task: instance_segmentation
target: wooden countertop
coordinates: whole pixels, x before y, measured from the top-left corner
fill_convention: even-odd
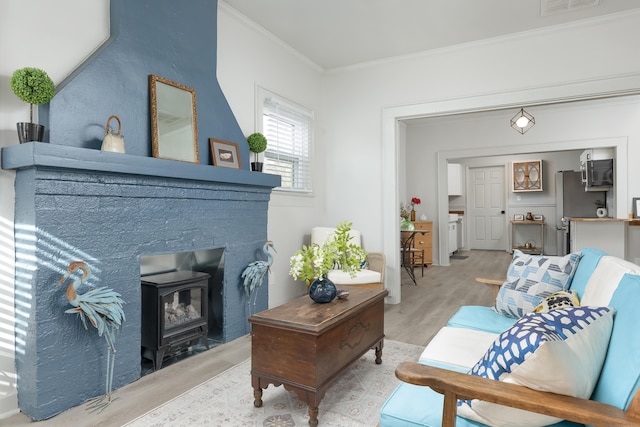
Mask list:
[[[570,221],[579,222],[628,222],[630,226],[640,226],[640,219],[609,218],[570,218]]]

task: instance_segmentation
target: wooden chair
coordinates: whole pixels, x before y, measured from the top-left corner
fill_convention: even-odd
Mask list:
[[[410,264],[412,268],[421,267],[421,274],[424,278],[424,249],[410,248],[408,252],[408,259]],[[404,250],[405,249],[401,248],[401,256],[404,256]]]

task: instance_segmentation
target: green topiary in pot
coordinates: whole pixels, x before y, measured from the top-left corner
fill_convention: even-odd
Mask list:
[[[10,80],[10,86],[14,94],[20,99],[30,104],[30,123],[17,123],[19,139],[21,143],[34,140],[41,141],[44,133],[44,126],[33,123],[33,105],[39,105],[49,102],[53,97],[55,93],[55,84],[45,71],[37,68],[26,67],[16,70],[13,74]]]
[[[247,143],[248,141],[250,151],[255,154],[255,162],[251,163],[252,170],[257,171],[262,171],[262,163],[258,161],[258,154],[265,151],[267,147],[267,139],[261,132],[257,132],[252,134],[247,137]]]

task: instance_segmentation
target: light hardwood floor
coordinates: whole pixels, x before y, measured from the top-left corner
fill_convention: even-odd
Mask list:
[[[435,266],[425,269],[423,278],[419,269],[415,269],[418,286],[414,285],[403,271],[401,304],[385,306],[385,334],[388,339],[419,345],[426,345],[452,314],[462,305],[490,305],[493,299],[491,289],[474,281],[475,277],[504,279],[511,258],[511,254],[501,251],[473,251],[462,252],[468,259],[452,259],[449,267]],[[226,370],[250,356],[250,336],[247,335],[162,369],[114,392],[118,399],[98,415],[87,412],[83,405],[73,408],[45,421],[32,422],[22,413],[1,421],[0,426],[121,426],[167,401]],[[246,386],[251,387],[249,377]]]

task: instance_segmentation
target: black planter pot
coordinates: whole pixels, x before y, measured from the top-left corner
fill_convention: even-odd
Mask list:
[[[261,162],[251,162],[251,170],[253,171],[262,172],[263,168],[263,163]]]
[[[17,127],[19,142],[22,143],[33,141],[43,141],[45,127],[42,125],[36,123],[24,122],[17,123]]]

